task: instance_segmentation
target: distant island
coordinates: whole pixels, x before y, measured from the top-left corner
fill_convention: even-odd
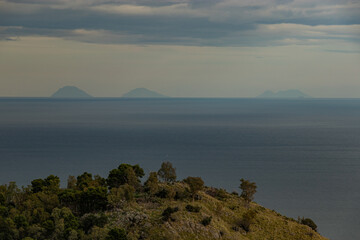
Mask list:
[[[295,89],[289,89],[291,90],[286,90],[275,92],[268,90],[261,94],[262,95],[257,96],[257,98],[310,98],[310,96],[304,93],[299,90]]]
[[[74,86],[64,86],[56,91],[51,97],[54,98],[91,98],[93,97],[84,91]]]
[[[169,98],[169,97],[156,92],[148,89],[146,88],[137,88],[128,92],[121,96],[124,98]]]
[[[252,201],[257,188],[256,183],[243,179],[239,180],[241,194],[234,192],[230,193],[222,189],[205,186],[203,180],[199,177],[188,177],[182,180],[177,180],[176,170],[170,162],[163,162],[158,172],[150,172],[146,181],[140,181],[145,175],[144,171],[139,165],[121,164],[116,168],[111,170],[106,178],[86,172],[78,176],[69,176],[66,188],[61,187],[59,177],[51,175],[43,179],[34,179],[28,187],[18,188],[14,182],[0,186],[0,239],[27,240],[41,239],[118,240],[139,240],[170,239],[185,240],[192,239],[204,240],[221,239],[241,239],[245,240],[258,239],[315,240],[327,240],[318,233],[316,224],[309,218],[298,218],[297,220],[283,216],[273,210],[267,209]]]

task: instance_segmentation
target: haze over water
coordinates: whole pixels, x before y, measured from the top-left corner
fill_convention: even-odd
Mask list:
[[[4,99],[0,100],[0,185],[14,180],[20,185],[28,185],[32,179],[45,177],[51,174],[60,176],[64,186],[68,175],[76,175],[86,171],[107,177],[108,171],[122,163],[139,163],[147,172],[158,170],[162,161],[170,161],[176,166],[179,179],[189,176],[201,176],[207,185],[239,191],[240,178],[246,178],[256,182],[259,188],[254,200],[264,206],[290,217],[304,216],[313,219],[318,226],[321,234],[335,240],[360,239],[360,203],[360,99],[344,99],[263,100],[257,99],[169,99],[147,100],[104,99],[82,100],[23,99]]]

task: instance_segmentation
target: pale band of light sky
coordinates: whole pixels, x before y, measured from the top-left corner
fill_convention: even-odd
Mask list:
[[[41,0],[0,0],[0,96],[48,96],[64,85],[75,85],[93,95],[101,97],[117,97],[134,88],[145,87],[173,97],[253,97],[267,90],[299,89],[313,97],[360,97],[360,5],[359,1],[312,0],[257,0],[247,1],[223,0],[219,1],[183,0],[137,0],[133,1],[119,0],[108,1],[60,0],[49,1]]]

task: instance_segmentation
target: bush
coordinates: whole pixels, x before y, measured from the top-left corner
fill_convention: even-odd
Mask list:
[[[86,213],[101,210],[105,210],[108,203],[107,195],[107,191],[106,187],[90,187],[84,191],[81,192],[79,201],[80,207],[79,205],[81,213]]]
[[[231,194],[235,196],[239,196],[238,192],[234,191],[232,191]]]
[[[0,206],[0,217],[7,217],[9,213],[8,208],[4,206]]]
[[[249,233],[251,224],[253,224],[256,214],[257,213],[253,210],[249,210],[243,215],[242,219],[240,219],[237,223],[237,225],[243,229],[247,232]]]
[[[156,193],[158,191],[159,187],[159,183],[158,179],[157,174],[156,172],[150,172],[148,180],[144,183],[145,189],[145,191],[150,193],[152,195]]]
[[[176,193],[173,188],[169,187],[165,187],[167,188],[162,188],[155,196],[162,198],[174,199],[174,198],[176,195]]]
[[[188,177],[183,181],[188,184],[190,188],[190,194],[191,192],[193,199],[195,195],[198,191],[199,191],[203,189],[204,185],[204,181],[199,177]]]
[[[207,194],[219,200],[223,200],[227,198],[228,198],[228,196],[227,192],[223,189],[222,189],[211,188],[206,190],[206,194]]]
[[[175,200],[182,200],[191,198],[191,194],[188,190],[184,189],[186,190],[180,190],[176,191],[176,193],[174,197]]]
[[[126,231],[124,229],[114,228],[110,230],[107,237],[106,236],[106,240],[127,240],[127,238]]]
[[[103,228],[108,221],[107,217],[103,214],[85,214],[81,219],[81,228],[85,231],[83,232],[88,233],[91,229],[92,227],[96,226],[102,228]]]
[[[117,188],[112,188],[109,193],[107,198],[109,203],[112,207],[120,207],[125,201],[129,202],[133,201],[133,200],[135,196],[135,189],[133,186],[126,184],[121,186]]]
[[[223,189],[217,189],[216,194],[216,198],[219,200],[223,200],[227,198],[228,198],[228,196],[227,192]]]
[[[317,231],[317,226],[312,219],[308,218],[302,218],[300,221],[301,224],[308,226],[314,230],[315,231]]]
[[[187,205],[186,208],[187,211],[190,212],[197,212],[195,213],[200,212],[201,208],[202,207],[197,206]]]
[[[175,220],[171,218],[171,214],[176,212],[180,209],[177,207],[173,208],[169,207],[167,208],[166,208],[162,214],[162,217],[163,221],[168,221],[169,219],[173,220]]]
[[[210,216],[211,217],[207,217],[203,218],[203,220],[201,222],[202,225],[206,226],[210,224],[211,223],[212,217]]]

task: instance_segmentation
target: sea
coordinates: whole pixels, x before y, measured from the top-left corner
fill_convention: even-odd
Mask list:
[[[239,192],[240,179],[245,177],[258,185],[255,201],[263,206],[295,219],[299,217],[311,218],[318,226],[319,233],[333,240],[360,240],[360,99],[188,99],[142,99],[98,98],[82,100],[70,99],[32,98],[0,98],[0,184],[16,181],[18,185],[29,185],[32,180],[53,174],[60,177],[65,187],[68,175],[79,175],[85,171],[107,177],[109,171],[122,163],[139,164],[147,173],[158,170],[162,162],[169,161],[176,167],[178,179],[182,179],[188,176],[199,176],[204,180],[206,185]]]

